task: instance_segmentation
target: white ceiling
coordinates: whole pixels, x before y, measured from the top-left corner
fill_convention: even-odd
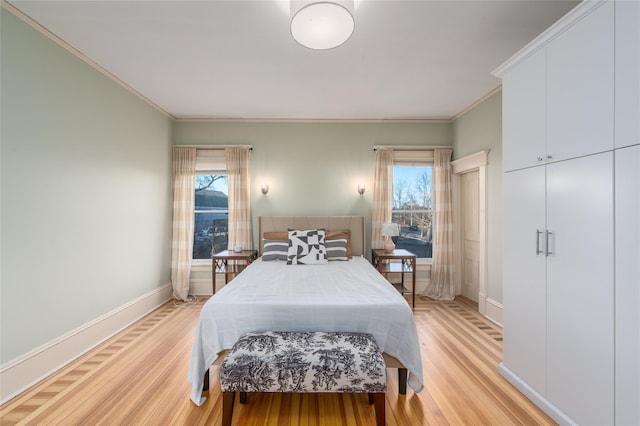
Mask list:
[[[183,1],[106,1],[8,0],[10,4],[175,118],[317,119],[450,119],[497,87],[500,82],[489,73],[579,3],[570,0],[432,1],[366,0],[356,1],[354,34],[343,46],[327,51],[311,51],[295,43],[289,32],[289,0]]]

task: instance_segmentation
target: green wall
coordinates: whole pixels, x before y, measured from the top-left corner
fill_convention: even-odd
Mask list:
[[[487,246],[488,250],[487,291],[487,296],[497,302],[502,303],[502,148],[502,92],[499,91],[455,120],[452,125],[453,137],[454,159],[458,159],[485,149],[489,149],[487,173]]]
[[[1,19],[1,281],[0,285],[1,323],[1,343],[0,364],[4,364],[170,282],[171,184],[171,120],[1,8]]]
[[[254,147],[251,156],[251,173],[252,213],[254,220],[254,242],[257,246],[257,220],[258,216],[281,215],[364,215],[367,222],[367,252],[369,252],[372,208],[374,164],[373,145],[399,145],[450,146],[452,137],[450,123],[348,122],[259,122],[177,121],[174,125],[174,137],[176,145],[205,145],[250,144]],[[366,185],[366,193],[362,196],[356,192],[359,181]],[[262,183],[268,183],[270,188],[267,195],[263,195],[260,190]]]

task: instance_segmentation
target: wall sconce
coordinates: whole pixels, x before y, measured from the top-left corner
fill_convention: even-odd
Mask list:
[[[262,194],[267,194],[269,190],[269,185],[265,183],[263,183],[261,187],[261,190]]]
[[[364,184],[360,183],[358,186],[357,190],[360,195],[363,195],[365,193],[365,189],[366,189]]]

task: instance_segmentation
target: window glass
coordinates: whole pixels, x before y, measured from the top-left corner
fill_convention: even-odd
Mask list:
[[[210,259],[212,254],[227,249],[228,245],[228,196],[227,175],[219,173],[198,173],[195,178],[195,197],[194,230],[193,259]]]
[[[397,249],[404,249],[413,253],[419,258],[432,258],[432,252],[433,211],[432,198],[432,167],[424,165],[394,165],[393,172],[393,194],[392,221],[399,224],[400,230],[400,237],[393,237]]]

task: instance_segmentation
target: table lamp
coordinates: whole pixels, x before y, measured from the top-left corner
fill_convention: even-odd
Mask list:
[[[398,224],[394,223],[385,223],[382,225],[381,234],[382,236],[386,237],[384,248],[386,252],[391,252],[395,249],[395,245],[392,240],[391,237],[395,236],[399,236],[399,229]]]

